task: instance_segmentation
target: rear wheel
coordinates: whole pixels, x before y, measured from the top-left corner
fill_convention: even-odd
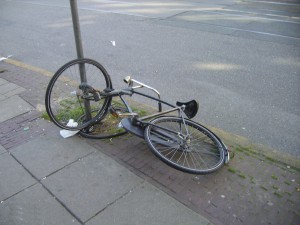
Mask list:
[[[179,117],[159,117],[150,122],[152,123],[145,128],[145,139],[148,145],[155,155],[164,162],[176,169],[193,174],[207,174],[215,171],[223,165],[225,160],[225,151],[223,146],[219,140],[211,131],[199,124],[187,119],[183,119]]]
[[[47,112],[51,120],[58,126],[64,129],[75,130],[83,129],[91,124],[104,117],[111,102],[111,98],[105,98],[101,99],[99,93],[92,90],[102,91],[107,88],[111,90],[112,84],[109,75],[103,66],[94,60],[88,59],[77,59],[67,63],[56,72],[52,78],[46,90],[45,103]],[[77,121],[78,125],[75,127],[68,122],[71,120]]]
[[[125,108],[127,107],[118,106],[117,104],[113,103],[112,104],[109,108],[110,112],[105,115],[107,116],[100,118],[102,119],[84,129],[80,131],[80,135],[86,138],[97,139],[102,139],[116,137],[124,134],[127,133],[121,125],[121,118],[116,115],[119,113],[126,113],[129,111]],[[82,119],[81,117],[80,120]]]

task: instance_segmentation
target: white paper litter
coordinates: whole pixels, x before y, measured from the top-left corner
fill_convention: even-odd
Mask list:
[[[6,57],[0,57],[0,62],[5,60],[13,56],[11,55],[10,55]]]
[[[68,130],[62,129],[64,130],[60,130],[60,134],[63,138],[67,138],[73,136],[79,132],[79,130],[71,131],[72,130]],[[75,123],[73,119],[70,119],[67,124],[67,126],[72,127],[77,127],[78,125],[78,124],[76,121]]]

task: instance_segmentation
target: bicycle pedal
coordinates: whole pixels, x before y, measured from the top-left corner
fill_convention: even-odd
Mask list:
[[[131,113],[119,113],[118,116],[121,117],[125,117],[134,116],[138,116],[138,114],[133,112]]]

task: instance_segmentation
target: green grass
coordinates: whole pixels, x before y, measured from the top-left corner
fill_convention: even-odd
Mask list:
[[[68,99],[64,99],[60,101],[59,102],[60,107],[54,115],[57,121],[64,121],[66,122],[70,120],[68,119],[72,119],[76,120],[85,114],[84,109],[84,101],[80,99],[75,98],[71,99],[69,97]],[[46,111],[43,113],[42,113],[41,117],[46,120],[50,120],[50,118]],[[91,111],[93,111],[97,109],[96,106],[91,106]]]
[[[234,149],[239,152],[243,152],[245,154],[249,156],[251,155],[255,155],[259,153],[258,152],[254,150],[250,147],[240,146],[238,146]]]
[[[292,193],[285,191],[284,193],[291,197],[292,195]]]
[[[253,176],[250,176],[250,181],[252,184],[256,184],[256,183]]]
[[[288,171],[295,171],[300,172],[300,168],[298,168],[294,166],[289,166],[287,167],[286,163],[283,162],[279,160],[278,159],[268,155],[266,155],[262,152],[260,152],[248,146],[241,146],[239,145],[234,148],[234,151],[242,153],[247,156],[250,156],[264,161],[270,164],[275,164],[283,169],[283,170]]]
[[[264,190],[264,191],[268,191],[268,189],[262,185],[260,185],[260,188]]]
[[[243,179],[246,179],[246,175],[241,173],[237,175],[239,176],[239,177]]]
[[[228,171],[232,173],[237,173],[237,170],[235,168],[231,167],[230,168],[229,166]]]
[[[47,112],[46,111],[42,113],[41,118],[45,119],[46,120],[50,120],[50,118]]]
[[[232,167],[228,167],[228,169],[227,169],[230,173],[237,174],[240,178],[245,179],[246,179],[247,176],[246,175],[242,173],[238,170]]]
[[[284,196],[280,193],[275,191],[273,194],[279,198],[282,198]]]

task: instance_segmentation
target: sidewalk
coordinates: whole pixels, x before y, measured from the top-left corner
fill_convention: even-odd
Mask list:
[[[260,154],[255,147],[241,144],[239,137],[224,135],[236,154],[235,158],[226,166],[216,173],[204,176],[186,174],[168,167],[152,155],[142,139],[127,135],[117,138],[103,141],[85,139],[77,136],[66,139],[60,137],[58,128],[51,123],[40,118],[41,113],[44,109],[44,94],[52,73],[12,60],[0,63],[0,202],[0,225],[31,224],[107,224],[111,225],[126,224],[135,225],[156,224],[297,224],[300,219],[300,194],[299,160],[295,160],[290,164],[279,162],[273,157]]]

